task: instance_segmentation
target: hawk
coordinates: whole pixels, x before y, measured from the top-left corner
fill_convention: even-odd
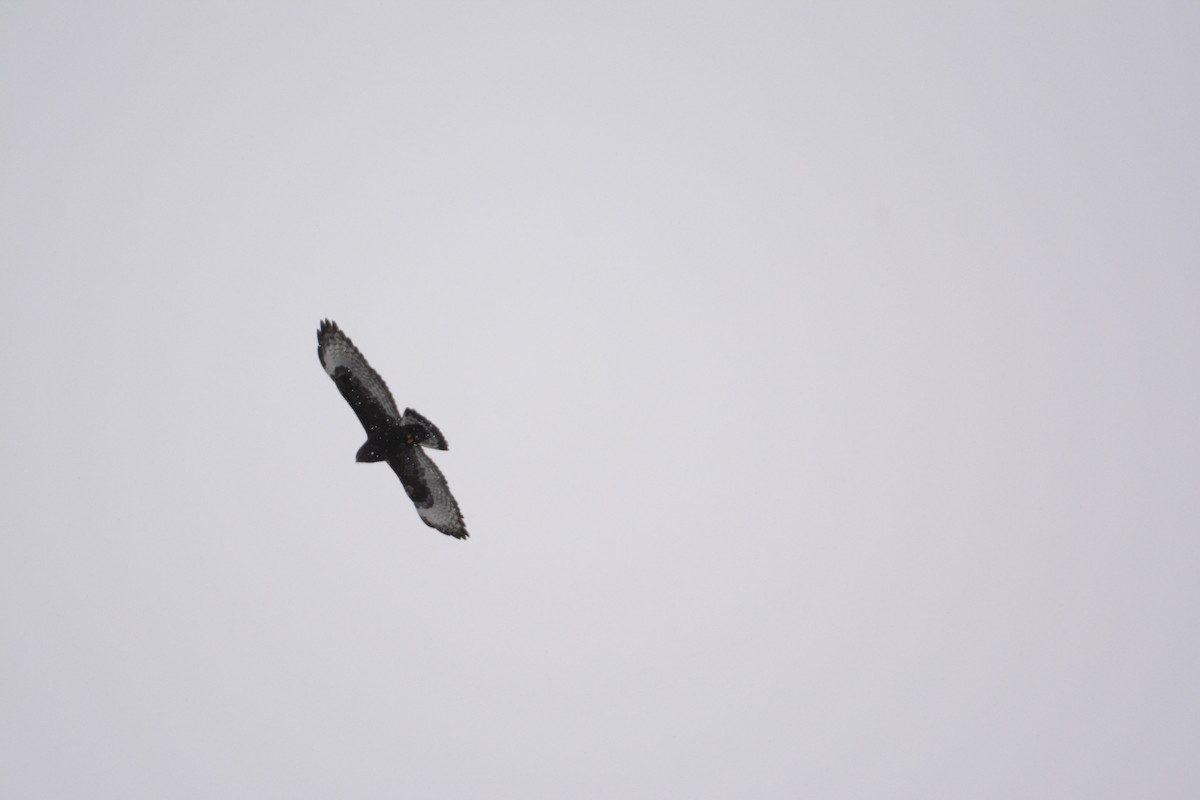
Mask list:
[[[395,471],[423,521],[444,534],[461,539],[468,537],[463,517],[442,473],[423,448],[449,449],[445,438],[434,424],[411,408],[406,408],[402,415],[383,379],[369,364],[354,344],[333,321],[323,320],[318,331],[318,354],[320,362],[367,431],[367,440],[357,452],[356,462],[385,462]]]

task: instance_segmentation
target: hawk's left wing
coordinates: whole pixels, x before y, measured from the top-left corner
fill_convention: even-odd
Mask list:
[[[400,479],[407,493],[425,523],[443,533],[460,539],[469,537],[462,515],[443,475],[438,467],[420,446],[405,447],[403,454],[387,460]]]

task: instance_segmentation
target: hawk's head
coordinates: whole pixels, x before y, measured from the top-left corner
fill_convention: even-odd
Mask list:
[[[377,462],[385,460],[386,456],[381,451],[381,449],[375,441],[369,439],[358,451],[356,455],[356,462]]]

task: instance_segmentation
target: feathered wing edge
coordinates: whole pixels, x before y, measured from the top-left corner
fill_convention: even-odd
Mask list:
[[[400,415],[397,405],[383,378],[379,374],[368,362],[351,340],[333,321],[326,319],[321,322],[317,335],[318,339],[318,354],[320,362],[327,373],[336,383],[338,367],[345,367],[350,373],[380,405],[386,413],[395,419],[399,419]]]
[[[407,448],[403,456],[388,459],[388,463],[396,473],[422,519],[427,525],[447,535],[461,539],[469,537],[462,514],[442,472],[421,447]]]

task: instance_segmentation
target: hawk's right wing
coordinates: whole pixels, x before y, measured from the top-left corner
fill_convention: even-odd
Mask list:
[[[369,364],[352,342],[338,327],[336,323],[324,319],[318,331],[318,355],[322,365],[369,433],[383,423],[383,414],[399,421],[400,414],[395,402],[383,379]]]

